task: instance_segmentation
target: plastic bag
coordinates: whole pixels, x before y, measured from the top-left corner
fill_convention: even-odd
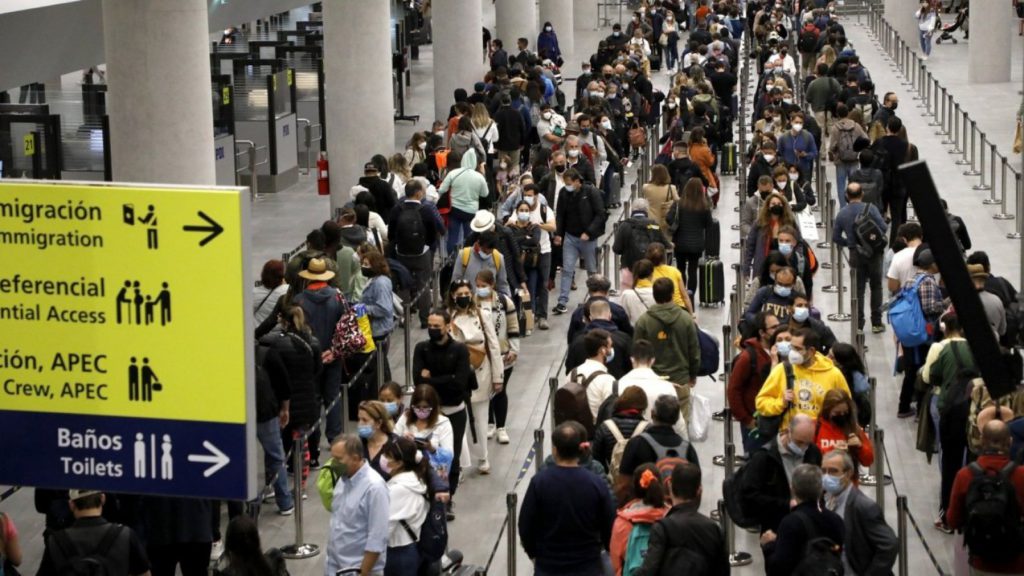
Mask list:
[[[712,419],[712,411],[709,399],[701,394],[691,391],[690,398],[690,409],[691,413],[688,419],[688,430],[691,442],[702,442],[707,439]]]

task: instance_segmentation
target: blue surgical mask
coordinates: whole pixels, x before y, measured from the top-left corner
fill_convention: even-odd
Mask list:
[[[363,439],[367,439],[371,437],[373,433],[373,425],[359,425],[357,429],[359,437]]]
[[[822,475],[822,484],[825,492],[833,496],[839,495],[843,490],[842,479],[828,474]]]
[[[800,323],[805,322],[809,317],[809,308],[805,307],[795,307],[792,314],[793,319]]]
[[[528,205],[532,207],[534,205],[535,201],[535,197],[533,196],[523,196],[523,201],[527,203]]]
[[[788,257],[793,252],[794,246],[789,243],[784,243],[780,242],[778,245],[779,252],[783,255]]]
[[[791,343],[788,341],[778,341],[776,344],[776,348],[779,355],[783,357],[788,357],[791,350]]]
[[[788,358],[789,362],[792,366],[802,366],[805,361],[805,357],[801,352],[791,349],[788,354]]]
[[[490,298],[491,294],[491,287],[476,287],[476,294],[478,297],[483,299]]]
[[[801,447],[793,441],[791,439],[787,444],[787,449],[791,454],[802,458],[806,452],[806,448]]]
[[[775,294],[781,297],[786,298],[790,296],[792,292],[792,288],[788,286],[784,286],[776,284],[773,289],[774,289]]]
[[[393,417],[397,416],[399,412],[399,406],[397,402],[385,402],[384,405],[389,414]]]
[[[518,221],[523,222],[528,222],[530,219],[530,213],[528,212],[517,212],[517,217]]]

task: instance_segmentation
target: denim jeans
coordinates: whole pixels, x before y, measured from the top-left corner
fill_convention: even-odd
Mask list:
[[[384,576],[408,576],[417,574],[419,567],[419,556],[416,543],[412,543],[407,545],[398,547],[388,547],[386,553],[386,560]]]
[[[472,231],[470,227],[471,222],[475,216],[475,213],[471,214],[454,208],[453,207],[449,215],[447,239],[447,250],[449,254],[455,251],[457,247],[462,246]]]
[[[919,30],[919,34],[921,49],[926,56],[930,56],[931,48],[931,33],[929,32]]]
[[[845,192],[849,177],[859,166],[859,163],[850,163],[838,162],[835,164],[836,178],[836,192],[840,209],[848,204]]]
[[[595,274],[597,270],[596,253],[596,239],[585,240],[567,233],[564,237],[562,245],[562,268],[561,285],[558,303],[562,305],[567,305],[572,283],[574,279],[576,265],[581,254],[583,256],[588,276]]]
[[[273,483],[276,502],[279,510],[287,510],[294,507],[294,498],[288,486],[288,475],[284,461],[285,455],[281,435],[279,418],[275,417],[265,422],[257,423],[257,437],[264,451],[265,476],[268,481],[276,474],[276,478]]]
[[[324,366],[319,378],[318,388],[318,395],[324,409],[334,404],[333,408],[326,412],[324,420],[324,433],[330,445],[343,431],[342,412],[342,404],[340,400],[336,401],[340,394],[343,375],[343,369],[342,362],[337,361]],[[312,460],[318,462],[321,439],[320,425],[311,430],[309,447]]]

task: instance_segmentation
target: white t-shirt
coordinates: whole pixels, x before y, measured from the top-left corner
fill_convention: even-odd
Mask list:
[[[554,209],[542,203],[539,207],[535,207],[531,212],[530,222],[536,225],[545,224],[554,224],[555,220]],[[551,253],[551,247],[550,232],[541,229],[540,240],[540,254],[547,254]],[[515,211],[506,222],[510,226],[515,225],[516,220]],[[546,220],[542,218],[542,212],[546,216]]]
[[[894,254],[887,273],[887,278],[897,280],[901,287],[907,282],[913,279],[918,269],[913,264],[913,256],[917,247],[908,247]]]

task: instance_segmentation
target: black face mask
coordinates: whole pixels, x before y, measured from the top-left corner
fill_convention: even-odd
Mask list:
[[[779,205],[774,205],[769,207],[769,211],[772,215],[781,216],[784,212],[784,207]]]
[[[440,342],[444,338],[445,334],[442,328],[428,328],[428,335],[429,339],[433,342]]]
[[[557,164],[553,166],[553,168],[556,172],[560,174],[565,172],[566,168],[566,165],[562,164]]]
[[[836,425],[840,427],[845,427],[849,423],[850,419],[850,414],[843,414],[841,415],[831,416],[831,421]]]
[[[898,107],[898,102],[893,102],[890,108],[891,111],[896,111]]]
[[[472,301],[471,296],[457,296],[454,301],[457,307],[461,309],[467,309],[470,305]]]
[[[762,200],[767,200],[768,197],[771,193],[771,191],[768,191],[764,192],[759,192],[760,196]]]
[[[363,276],[369,278],[373,277],[373,272],[372,268],[366,267],[361,267],[361,272]]]

